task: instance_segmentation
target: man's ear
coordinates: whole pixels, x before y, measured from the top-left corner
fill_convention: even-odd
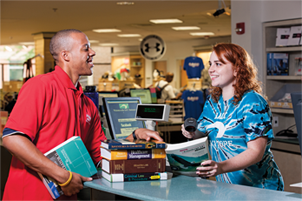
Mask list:
[[[61,51],[60,55],[63,60],[65,61],[69,61],[70,59],[70,53],[69,52],[64,50],[65,51]]]

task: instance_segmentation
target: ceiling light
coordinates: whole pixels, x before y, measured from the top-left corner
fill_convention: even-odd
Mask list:
[[[118,37],[141,37],[141,35],[139,34],[118,34]]]
[[[23,45],[35,45],[35,42],[21,42],[18,44]]]
[[[115,29],[93,29],[94,32],[101,33],[106,33],[117,32],[121,32],[121,30]]]
[[[194,33],[190,33],[190,35],[195,36],[207,36],[214,35],[214,33],[212,32],[192,32]]]
[[[103,46],[118,46],[120,44],[114,43],[101,43],[98,45]]]
[[[200,30],[200,28],[196,26],[181,26],[179,27],[172,27],[172,29],[177,30]]]
[[[212,16],[212,14],[208,12],[207,14],[208,16]]]
[[[134,2],[117,2],[117,5],[134,5]]]
[[[182,23],[182,21],[178,19],[154,19],[149,21],[156,24],[161,24],[176,23]]]
[[[90,43],[99,43],[99,41],[97,40],[89,40]]]

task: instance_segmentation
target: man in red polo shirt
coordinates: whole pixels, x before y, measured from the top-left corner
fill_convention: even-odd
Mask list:
[[[8,179],[5,188],[3,200],[52,200],[51,196],[39,177],[37,171],[52,178],[62,184],[69,180],[70,173],[57,165],[43,155],[46,152],[73,136],[80,136],[96,165],[101,161],[99,148],[101,141],[106,139],[101,127],[100,117],[97,109],[92,101],[84,95],[79,80],[80,75],[91,75],[95,53],[91,48],[87,36],[80,31],[71,29],[59,31],[52,39],[50,45],[50,51],[57,65],[53,72],[37,76],[27,81],[22,88],[19,94],[17,102],[9,118],[3,133],[3,146],[9,150],[13,155]],[[92,180],[92,178],[88,178],[72,172],[72,179],[67,185],[62,187],[64,195],[59,197],[59,199],[68,200],[77,200],[76,195],[83,187],[83,182]],[[161,140],[158,133],[139,128],[135,133],[136,136],[143,139],[155,138]]]

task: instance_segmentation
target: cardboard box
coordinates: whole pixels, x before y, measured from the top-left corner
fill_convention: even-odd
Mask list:
[[[301,85],[299,84],[286,84],[269,100],[269,106],[272,108],[282,108],[286,109],[293,108],[291,101],[290,94],[290,93],[299,91],[300,93],[301,89]]]

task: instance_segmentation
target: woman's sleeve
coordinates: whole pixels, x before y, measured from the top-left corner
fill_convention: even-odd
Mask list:
[[[271,112],[269,107],[266,101],[259,98],[258,99],[250,102],[252,103],[248,103],[244,106],[245,108],[243,112],[243,125],[246,136],[246,142],[253,140],[259,137],[264,137],[264,136],[268,137],[268,141],[271,141],[274,137],[271,120]]]

